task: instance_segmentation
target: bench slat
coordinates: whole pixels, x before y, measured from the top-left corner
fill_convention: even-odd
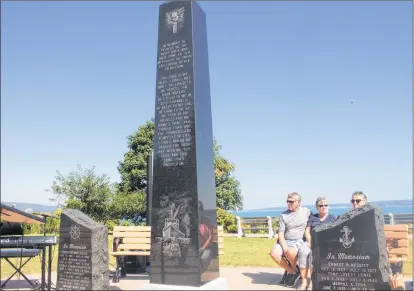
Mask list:
[[[408,256],[402,255],[390,255],[389,258],[390,263],[395,263],[403,261],[407,261],[408,260]]]
[[[150,255],[150,251],[118,251],[116,252],[111,252],[110,254],[113,256],[148,256]]]
[[[123,243],[127,244],[134,243],[149,243],[150,245],[151,241],[151,238],[149,237],[144,237],[136,238],[127,237],[123,238]]]
[[[150,250],[151,248],[151,244],[119,244],[118,249],[129,250]]]
[[[385,231],[386,240],[387,239],[393,238],[402,239],[408,239],[408,232],[399,232],[389,231]]]
[[[387,231],[406,232],[408,232],[408,225],[384,225],[384,230]]]
[[[409,244],[408,240],[404,239],[397,240],[397,244],[398,245],[394,246],[394,239],[390,239],[386,241],[387,243],[388,248],[392,248],[401,247],[408,247],[409,245]]]
[[[389,250],[389,254],[394,254],[407,255],[408,257],[408,248],[394,248]]]
[[[398,247],[408,247],[409,245],[409,241],[406,239],[401,239],[399,240],[398,241]]]

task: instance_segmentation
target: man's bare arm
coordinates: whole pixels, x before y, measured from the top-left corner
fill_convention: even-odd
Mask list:
[[[284,232],[279,232],[278,235],[278,241],[281,246],[283,251],[285,252],[288,248],[288,244],[287,246],[284,235]]]
[[[213,236],[212,235],[212,231],[210,228],[208,232],[209,236],[202,248],[204,250],[208,249],[212,240]]]
[[[311,227],[306,227],[305,232],[305,237],[306,241],[310,246],[311,242],[311,235],[310,233]]]

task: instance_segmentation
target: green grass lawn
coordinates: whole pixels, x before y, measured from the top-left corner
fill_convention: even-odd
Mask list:
[[[268,254],[275,241],[274,239],[260,238],[244,238],[224,237],[224,255],[220,256],[220,266],[249,266],[272,267],[276,267],[276,264],[272,260]],[[41,270],[40,257],[34,257],[23,269],[24,274],[40,274]],[[412,240],[410,240],[409,253],[409,258],[404,264],[403,274],[407,276],[412,276]],[[6,278],[14,272],[11,266],[3,259],[1,261],[1,278]],[[52,270],[56,271],[58,252],[58,247],[56,246],[53,251],[53,257]],[[109,236],[108,245],[110,251],[112,248],[112,236]],[[12,263],[18,265],[21,259],[12,259]],[[115,261],[114,257],[110,256],[110,264],[115,265]]]
[[[275,242],[275,239],[259,238],[243,238],[225,237],[224,246],[224,250],[225,254],[220,257],[220,265],[225,266],[251,266],[272,267],[276,266],[274,262],[270,257],[268,253]]]
[[[225,255],[220,256],[220,265],[225,266],[250,266],[271,267],[275,267],[276,263],[271,259],[268,253],[275,242],[275,239],[257,238],[243,238],[225,237],[224,247]],[[407,276],[412,275],[413,272],[412,267],[412,238],[410,240],[408,261],[404,262],[403,269],[403,273]]]

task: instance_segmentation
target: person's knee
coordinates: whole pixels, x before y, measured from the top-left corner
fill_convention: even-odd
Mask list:
[[[287,259],[291,261],[295,259],[297,255],[297,250],[294,248],[288,248],[288,250],[287,250],[285,255]]]
[[[277,248],[273,248],[270,252],[271,253],[269,253],[272,258],[278,263],[280,263],[280,261],[282,257],[282,253]]]
[[[209,249],[206,250],[202,253],[201,258],[203,261],[207,261],[210,260],[211,256],[212,258],[212,251]]]
[[[212,260],[212,251],[210,250],[206,250],[202,253],[201,258],[202,269],[203,268],[207,268]]]

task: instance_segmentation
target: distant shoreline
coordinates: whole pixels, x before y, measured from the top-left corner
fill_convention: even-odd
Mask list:
[[[400,206],[407,206],[407,204],[413,205],[413,200],[411,199],[403,199],[401,200],[390,200],[374,201],[370,201],[370,203],[375,204],[379,206],[386,205],[395,206],[399,205]],[[285,206],[274,206],[276,207],[250,209],[242,210],[239,211],[261,211],[272,210],[281,208],[285,208]],[[346,202],[341,202],[343,203],[331,203],[330,205],[333,207],[346,207],[346,208],[350,206],[350,203]],[[310,208],[314,206],[315,205],[308,205],[310,204],[302,206]]]
[[[395,214],[413,214],[413,200],[404,199],[406,200],[394,200],[374,201],[370,203],[378,205],[382,210],[384,214],[394,213]],[[263,208],[257,209],[252,209],[236,211],[228,211],[231,213],[245,218],[250,217],[264,217],[269,216],[273,217],[278,216],[287,208],[284,206],[278,207]],[[22,202],[0,202],[2,203],[11,206],[16,203],[16,208],[23,210],[30,208],[35,212],[52,212],[56,211],[57,207],[56,205],[45,205],[32,203]],[[330,213],[337,215],[351,209],[350,203],[334,203],[330,205]],[[314,213],[316,210],[314,205],[302,205],[305,207],[310,208]]]
[[[384,215],[390,213],[397,214],[413,214],[413,200],[389,200],[385,201],[376,201],[370,202],[380,207]],[[274,207],[270,208],[266,208],[248,210],[232,211],[228,211],[231,213],[242,218],[265,217],[269,216],[274,217],[279,216],[282,212],[286,210],[286,207]],[[335,203],[330,205],[330,213],[336,215],[343,213],[351,209],[353,207],[348,203]],[[310,208],[312,212],[316,213],[317,211],[314,205],[302,205],[305,207]]]

